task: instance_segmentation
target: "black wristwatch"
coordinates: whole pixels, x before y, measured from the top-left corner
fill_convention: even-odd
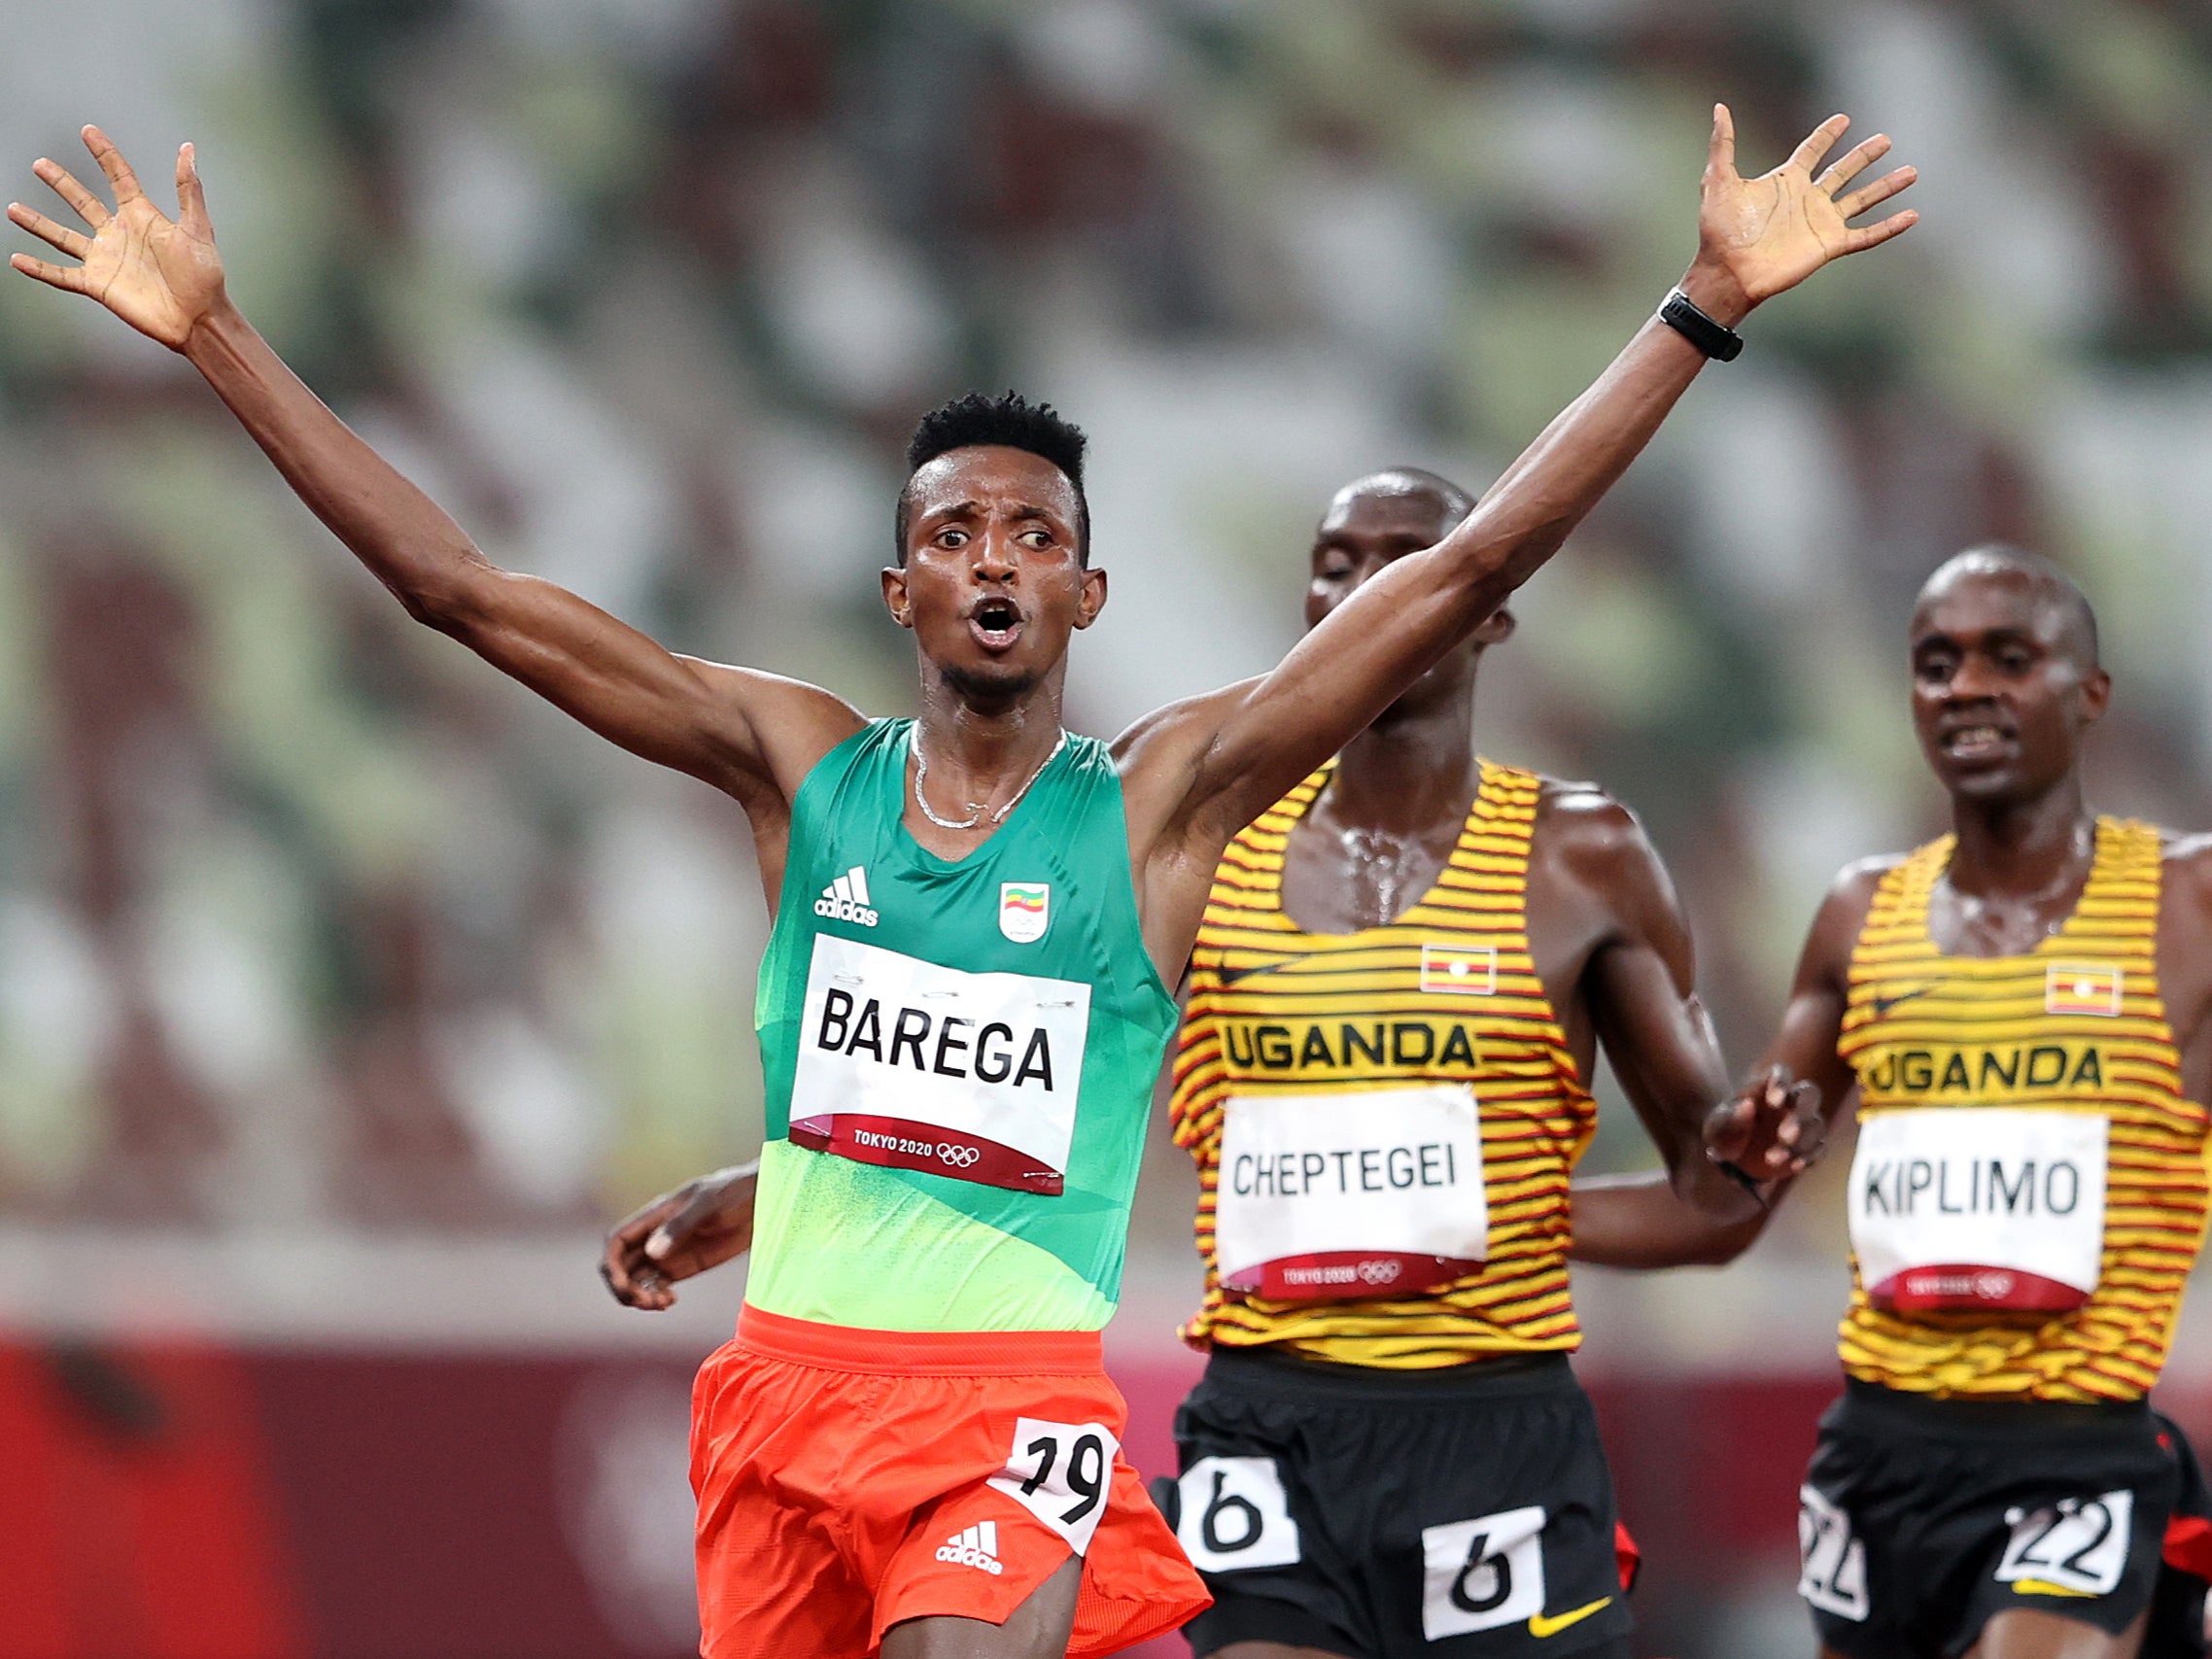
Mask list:
[[[1736,330],[1720,323],[1703,311],[1677,287],[1672,291],[1657,313],[1659,320],[1673,328],[1710,359],[1724,363],[1734,361],[1743,351],[1744,340]]]

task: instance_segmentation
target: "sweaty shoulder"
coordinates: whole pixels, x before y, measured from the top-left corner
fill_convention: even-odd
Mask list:
[[[2188,833],[2160,829],[2161,872],[2167,906],[2195,916],[2212,917],[2212,835],[2203,832]]]
[[[2206,1078],[2199,1035],[2212,1014],[2212,950],[2206,950],[2207,924],[2212,922],[2212,834],[2160,831],[2161,884],[2159,951],[2159,969],[2169,1020],[2184,1046],[2185,1064],[2191,1067],[2188,1081],[2193,1098],[2203,1099],[2212,1088],[2212,1078]]]
[[[1597,784],[1538,777],[1539,793],[1532,845],[1532,859],[1592,888],[1614,893],[1671,892],[1671,884],[1656,851],[1636,813]]]
[[[1134,722],[1113,742],[1110,752],[1122,780],[1133,843],[1147,844],[1171,818],[1189,796],[1194,779],[1225,721],[1249,696],[1258,678],[1168,704]]]
[[[1594,782],[1565,780],[1539,775],[1536,833],[1556,843],[1564,850],[1600,859],[1626,849],[1649,847],[1647,838],[1633,812]]]
[[[1845,865],[1838,873],[1829,889],[1831,897],[1848,893],[1858,892],[1870,899],[1883,878],[1905,861],[1908,854],[1901,852],[1889,852],[1868,856]]]
[[[1538,805],[1530,854],[1530,909],[1532,929],[1583,931],[1592,939],[1642,940],[1678,955],[1685,975],[1688,971],[1688,929],[1671,876],[1635,813],[1597,784],[1539,777]]]
[[[1840,970],[1847,963],[1869,916],[1875,894],[1884,878],[1905,860],[1905,853],[1884,853],[1857,860],[1843,867],[1831,882],[1814,921],[1808,941],[1807,958],[1824,958]]]
[[[867,726],[869,718],[843,698],[812,684],[772,674],[684,658],[694,673],[703,674],[737,714],[742,729],[757,747],[778,800],[787,804],[818,763],[837,746]],[[764,805],[743,787],[742,768],[739,784],[726,786],[752,812]]]
[[[2200,832],[2184,833],[2161,828],[2160,832],[2161,863],[2165,880],[2169,882],[2186,883],[2190,889],[2212,897],[2212,833]]]

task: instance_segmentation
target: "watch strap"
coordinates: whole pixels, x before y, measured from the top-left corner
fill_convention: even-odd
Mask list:
[[[1658,311],[1658,319],[1676,329],[1708,358],[1722,363],[1734,361],[1742,352],[1745,340],[1736,330],[1720,323],[1703,311],[1677,287],[1672,291]]]

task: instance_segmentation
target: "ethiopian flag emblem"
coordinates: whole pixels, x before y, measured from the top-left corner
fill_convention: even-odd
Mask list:
[[[1032,943],[1043,937],[1049,926],[1050,883],[1004,882],[1001,886],[999,924],[1002,934],[1010,941],[1019,944]]]

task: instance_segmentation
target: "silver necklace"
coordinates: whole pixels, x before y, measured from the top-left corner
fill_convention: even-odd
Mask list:
[[[916,766],[913,790],[916,805],[930,823],[945,829],[958,831],[973,829],[983,821],[983,808],[979,805],[966,820],[953,820],[940,816],[929,806],[923,792],[923,784],[926,778],[926,759],[920,746],[917,729],[912,743]],[[992,814],[989,821],[995,826],[1002,822],[1025,795],[1043,772],[1065,746],[1067,733],[1063,727],[1054,747],[1012,797]]]
[[[2089,866],[2087,873],[2068,868],[2061,871],[2057,878],[2033,893],[2013,901],[2030,911],[2079,880],[2086,885],[2093,878],[2097,847],[2093,824],[2085,840],[2078,827],[2075,833],[2076,857],[2087,855]],[[1953,881],[1948,864],[1940,879],[1959,906],[1962,923],[1970,927],[1982,927],[1988,923],[1993,907],[1990,897],[1963,892]],[[2059,934],[2072,912],[2048,920],[2042,929],[2047,936]]]

